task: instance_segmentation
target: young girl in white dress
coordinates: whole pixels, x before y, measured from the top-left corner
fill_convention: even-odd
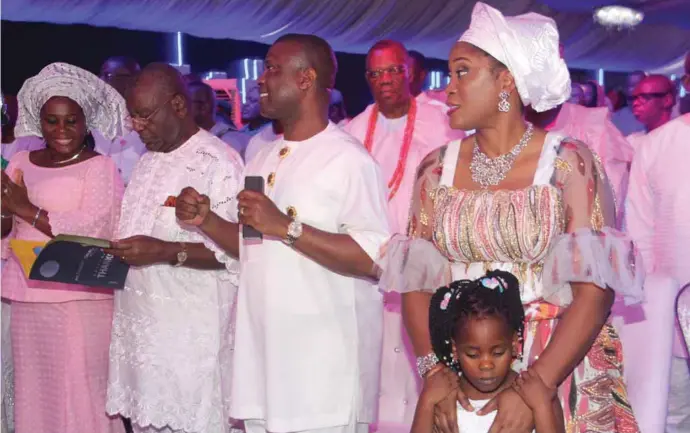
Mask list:
[[[511,367],[514,360],[520,356],[524,321],[524,311],[520,297],[519,282],[512,273],[501,271],[492,271],[480,279],[457,281],[436,291],[431,300],[429,314],[429,327],[433,349],[440,361],[459,375],[458,385],[467,397],[475,412],[466,411],[458,404],[458,428],[460,433],[485,433],[489,431],[494,420],[496,412],[481,416],[475,413],[506,387],[512,387],[532,410],[534,415],[536,433],[565,433],[563,413],[555,389],[548,388],[537,374],[529,370],[519,375]],[[435,405],[448,396],[437,387],[425,386],[419,399],[412,428],[412,433],[431,433],[433,429]]]

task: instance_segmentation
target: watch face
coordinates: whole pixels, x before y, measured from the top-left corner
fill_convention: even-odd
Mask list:
[[[177,256],[178,262],[179,263],[183,263],[187,258],[188,257],[187,252],[183,251],[181,252],[179,252]]]

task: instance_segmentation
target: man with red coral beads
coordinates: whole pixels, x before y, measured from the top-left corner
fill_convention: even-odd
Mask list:
[[[366,61],[366,77],[375,102],[346,126],[345,130],[361,141],[379,164],[388,187],[388,216],[391,233],[406,233],[408,218],[417,167],[426,155],[453,140],[463,138],[464,132],[451,130],[446,114],[438,106],[423,102],[411,95],[412,63],[407,50],[400,42],[386,40],[378,42],[369,50]],[[413,363],[408,360],[413,358],[412,350],[407,348],[403,337],[400,310],[400,296],[394,293],[387,293],[385,297],[383,353],[383,366],[381,374],[381,395],[379,403],[379,428],[409,431],[419,390]]]

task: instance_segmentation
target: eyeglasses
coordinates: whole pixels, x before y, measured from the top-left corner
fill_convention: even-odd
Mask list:
[[[139,129],[143,129],[147,127],[152,119],[158,112],[175,98],[178,95],[176,94],[169,99],[164,103],[160,105],[153,111],[145,117],[137,116],[131,116],[131,120],[134,127]]]
[[[407,67],[404,65],[394,65],[396,66],[391,66],[387,68],[378,69],[374,70],[366,70],[366,76],[371,80],[377,80],[384,76],[383,75],[387,73],[393,76],[398,76],[403,74],[407,72]]]
[[[633,102],[637,100],[638,99],[642,99],[643,102],[647,102],[652,100],[652,99],[664,97],[670,93],[671,92],[667,91],[665,92],[657,92],[641,93],[635,94],[630,97],[630,100]]]
[[[132,74],[126,73],[105,72],[107,73],[105,73],[101,74],[101,78],[105,80],[124,79],[128,79],[132,78]]]

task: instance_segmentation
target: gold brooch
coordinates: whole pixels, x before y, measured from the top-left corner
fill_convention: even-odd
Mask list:
[[[287,215],[292,219],[295,219],[297,216],[297,212],[295,208],[291,206],[289,206],[286,211],[287,211]]]

